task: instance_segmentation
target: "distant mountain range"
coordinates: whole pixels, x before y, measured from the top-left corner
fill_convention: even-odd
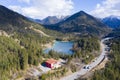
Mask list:
[[[83,11],[81,11],[70,16],[63,17],[51,16],[48,17],[42,20],[37,19],[27,18],[24,16],[11,10],[10,10],[7,8],[3,6],[0,6],[0,29],[5,31],[8,32],[12,32],[17,31],[21,32],[26,31],[25,29],[26,27],[30,27],[31,25],[35,25],[39,26],[40,29],[43,29],[44,27],[50,29],[58,31],[64,33],[70,33],[84,35],[94,35],[98,36],[99,35],[103,35],[109,32],[111,30],[105,25],[109,25],[106,23],[109,22],[111,20],[119,25],[119,19],[117,18],[118,19],[111,17],[113,18],[106,18],[102,19],[102,21],[88,14]],[[36,24],[35,22],[42,24],[43,25]],[[118,27],[117,25],[116,27]]]
[[[83,11],[81,11],[79,12],[75,14],[74,14],[66,19],[56,24],[52,25],[44,25],[46,28],[55,30],[60,31],[64,33],[70,33],[73,32],[71,33],[83,34],[90,35],[88,34],[97,35],[101,35],[108,32],[109,30],[109,28],[99,20],[92,16],[88,14]]]
[[[28,19],[37,23],[38,23],[42,24],[47,25],[55,24],[64,20],[69,17],[67,16],[58,16],[60,17],[54,16],[49,16],[41,20],[40,19],[36,19],[28,18]]]
[[[116,16],[110,16],[105,18],[104,19],[103,17],[102,22],[112,28],[116,28],[120,27],[120,17]]]
[[[48,16],[48,17],[44,19],[41,21],[43,25],[44,24],[48,25],[51,24],[55,24],[59,22],[63,21],[67,18],[69,17],[67,16],[63,16],[59,17],[55,16]]]
[[[28,19],[37,23],[39,23],[43,25],[51,25],[56,24],[60,22],[64,21],[68,18],[70,17],[68,16],[63,16],[59,17],[55,16],[49,16],[41,20],[39,19],[34,19],[30,18]],[[116,28],[120,27],[120,17],[119,16],[115,16],[111,15],[113,16],[109,16],[102,19],[98,18],[98,20],[102,20],[100,21],[102,22],[106,25],[111,28]]]

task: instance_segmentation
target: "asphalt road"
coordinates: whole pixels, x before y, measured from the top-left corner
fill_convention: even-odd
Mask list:
[[[59,80],[73,80],[79,78],[81,76],[86,74],[100,63],[102,62],[105,57],[106,53],[105,48],[107,48],[107,44],[106,46],[103,42],[106,40],[108,40],[112,38],[105,38],[101,40],[101,45],[102,51],[99,57],[95,58],[95,60],[91,63],[87,65],[84,65],[90,68],[86,69],[88,68],[83,68],[80,70],[70,75],[64,77]]]

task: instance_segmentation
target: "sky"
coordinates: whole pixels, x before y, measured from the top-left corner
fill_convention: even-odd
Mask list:
[[[84,11],[89,14],[99,18],[102,18],[107,17],[112,15],[116,16],[120,16],[120,0],[0,0],[0,5],[6,6],[6,7],[15,11],[25,16],[37,19],[42,19],[48,16],[62,16],[71,15],[82,10],[83,11]]]

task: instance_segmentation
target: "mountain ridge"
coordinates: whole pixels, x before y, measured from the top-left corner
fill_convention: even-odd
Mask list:
[[[41,19],[37,19],[27,18],[30,20],[37,23],[44,25],[50,25],[58,23],[65,20],[65,19],[69,17],[67,16],[60,16],[62,17],[58,16],[49,16],[45,18],[40,20]]]
[[[116,28],[120,27],[120,17],[118,16],[109,16],[104,18],[103,17],[102,22],[107,25],[111,28]]]
[[[107,27],[105,24],[104,24],[99,20],[92,16],[88,14],[83,11],[81,11],[79,12],[74,14],[69,17],[65,20],[53,25],[44,25],[46,28],[55,30],[60,31],[64,33],[76,32],[81,34],[85,34],[88,33],[86,34],[100,35],[106,33],[108,31],[109,31],[108,25]]]

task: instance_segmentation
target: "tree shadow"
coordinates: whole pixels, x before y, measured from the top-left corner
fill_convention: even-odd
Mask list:
[[[44,62],[40,64],[43,65],[41,66],[47,67],[45,62]]]

